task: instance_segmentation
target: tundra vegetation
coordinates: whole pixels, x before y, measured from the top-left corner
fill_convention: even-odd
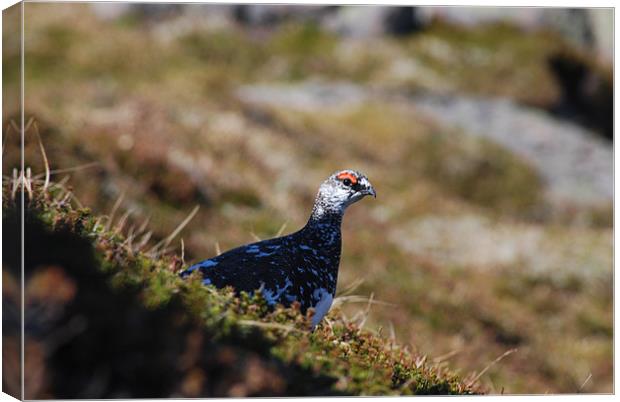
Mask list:
[[[129,17],[111,21],[98,20],[86,4],[26,4],[25,116],[33,121],[25,135],[25,163],[31,170],[26,232],[27,255],[35,256],[25,290],[33,305],[69,306],[114,321],[108,338],[120,338],[117,351],[102,355],[101,377],[109,376],[107,392],[95,381],[88,389],[108,396],[160,392],[171,396],[344,394],[612,392],[612,202],[596,205],[562,204],[550,199],[540,173],[524,159],[488,140],[445,127],[402,100],[413,93],[465,93],[485,97],[504,96],[523,105],[551,110],[563,93],[548,61],[561,56],[589,66],[605,84],[609,73],[551,33],[528,32],[506,25],[459,28],[437,22],[418,33],[398,38],[382,37],[362,42],[334,35],[311,23],[285,22],[268,30],[228,24],[212,26],[186,16],[155,22]],[[347,166],[362,170],[376,186],[378,199],[356,205],[345,216],[339,286],[340,302],[313,334],[304,331],[307,321],[295,308],[268,312],[260,297],[235,299],[229,290],[220,291],[176,278],[181,266],[244,243],[294,230],[305,224],[318,184],[328,173]],[[66,359],[85,345],[56,346],[53,359],[45,360],[48,339],[42,329],[26,347],[29,378],[28,398],[70,395],[83,380]],[[130,388],[126,375],[109,369],[144,333],[153,334],[163,329],[178,345],[157,336],[134,356],[139,368],[158,346],[170,351],[156,360],[175,371],[155,389]],[[367,89],[364,96],[351,95],[343,102],[319,104],[287,99],[277,104],[246,96],[243,90],[318,83],[335,87],[350,85]],[[5,231],[14,227],[19,204],[11,194],[17,178],[9,176],[19,165],[19,137],[8,123],[20,116],[15,102],[7,101],[3,113],[3,223]],[[4,95],[17,92],[18,49],[4,45]],[[123,312],[120,320],[83,294],[87,288]],[[4,295],[20,299],[10,268],[3,271]],[[74,375],[64,388],[55,388],[60,367]],[[83,284],[82,271],[106,285]],[[197,204],[201,206],[178,234],[176,230]],[[69,317],[67,308],[50,312],[50,317]],[[52,170],[51,183],[45,186],[46,165]],[[18,239],[5,236],[5,251]],[[49,291],[50,285],[65,291],[56,296]],[[132,327],[132,314],[145,317]],[[74,259],[55,254],[53,245]]]

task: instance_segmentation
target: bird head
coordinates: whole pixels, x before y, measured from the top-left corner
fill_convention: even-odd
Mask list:
[[[348,206],[358,201],[367,195],[371,195],[376,198],[376,192],[366,176],[359,172],[352,170],[343,170],[333,174],[325,181],[320,185],[317,201],[317,207],[326,211],[342,213]]]

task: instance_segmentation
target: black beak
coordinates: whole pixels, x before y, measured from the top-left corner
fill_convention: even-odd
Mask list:
[[[375,199],[376,197],[376,193],[373,187],[371,186],[370,186],[365,190],[365,194],[370,195],[372,195]]]

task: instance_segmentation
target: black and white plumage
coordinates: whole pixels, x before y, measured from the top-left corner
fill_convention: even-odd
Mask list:
[[[270,305],[280,304],[288,306],[295,301],[299,302],[304,313],[310,306],[316,309],[312,322],[314,327],[329,310],[335,295],[341,251],[341,223],[346,207],[368,195],[376,196],[375,191],[365,175],[353,170],[344,170],[334,174],[321,184],[308,222],[301,230],[288,235],[242,246],[228,251],[218,256],[193,265],[180,274],[184,278],[196,271],[200,272],[204,284],[209,284],[221,288],[231,285],[237,292],[244,291],[251,293],[259,289]]]

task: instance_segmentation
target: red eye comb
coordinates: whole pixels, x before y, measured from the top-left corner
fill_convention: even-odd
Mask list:
[[[356,184],[357,182],[357,178],[352,174],[348,172],[342,172],[344,173],[340,173],[337,177],[337,179],[341,180],[348,179],[353,183],[351,184]]]

